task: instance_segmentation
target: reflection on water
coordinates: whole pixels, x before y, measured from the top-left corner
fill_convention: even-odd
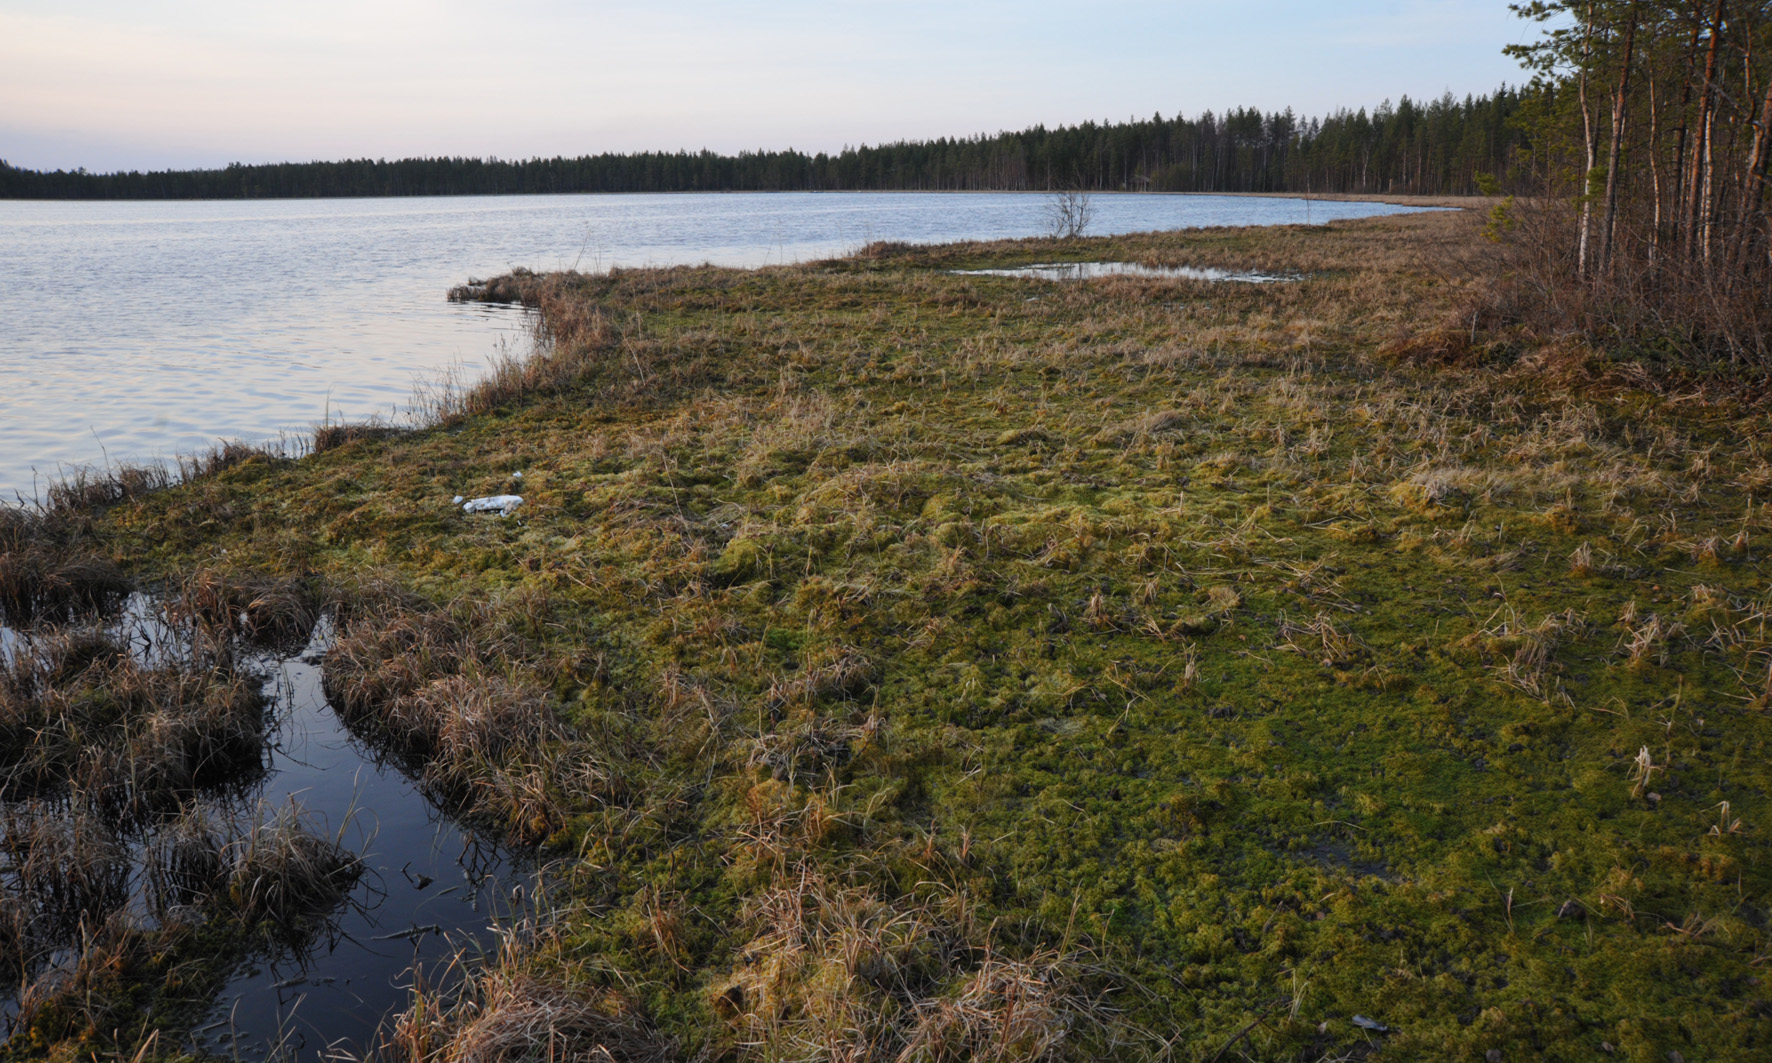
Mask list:
[[[316,1058],[331,1049],[365,1050],[386,1018],[410,1003],[409,989],[422,974],[430,987],[447,986],[456,950],[490,946],[494,924],[531,913],[537,875],[530,863],[471,833],[436,811],[413,781],[350,734],[328,705],[322,689],[320,659],[331,638],[331,624],[323,619],[303,647],[276,652],[241,647],[241,668],[264,686],[264,738],[254,738],[229,775],[177,796],[179,815],[158,807],[121,818],[68,780],[48,789],[20,789],[14,776],[0,798],[0,912],[36,913],[28,969],[0,979],[0,1020],[17,1013],[17,976],[54,981],[74,969],[86,927],[119,917],[145,931],[204,909],[214,872],[190,895],[176,894],[195,839],[225,863],[257,842],[266,825],[285,821],[324,842],[335,842],[362,864],[344,903],[269,952],[261,948],[228,977],[209,1022],[193,1032],[195,1047],[229,1058]],[[208,673],[222,652],[173,621],[157,599],[135,593],[111,618],[19,630],[0,624],[0,664],[11,670],[87,658],[111,645],[144,669]],[[83,855],[78,874],[34,867],[27,855],[64,837]],[[61,912],[72,931],[40,924]]]
[[[1124,276],[1197,280],[1211,282],[1269,283],[1299,280],[1297,276],[1193,267],[1160,267],[1124,262],[1076,262],[1070,263],[1037,264],[1023,267],[951,271],[957,275],[974,276],[993,276],[1043,280],[1056,282],[1085,280],[1103,277]]]
[[[519,910],[534,895],[532,869],[438,813],[412,781],[351,736],[328,705],[321,687],[319,656],[329,632],[325,624],[305,652],[279,661],[271,681],[280,709],[280,722],[262,798],[271,805],[295,800],[364,860],[367,874],[325,941],[298,953],[280,955],[240,971],[222,997],[206,1040],[222,1055],[259,1056],[274,1045],[306,1057],[341,1042],[358,1049],[367,1045],[384,1019],[409,1004],[408,989],[420,973],[435,987],[457,947],[489,946],[492,925]]]
[[[547,269],[711,263],[746,267],[840,255],[876,240],[930,242],[1024,237],[1045,231],[1047,197],[1039,195],[938,193],[588,195],[336,200],[148,202],[0,202],[0,396],[0,498],[39,493],[61,464],[141,461],[203,451],[222,438],[257,442],[324,422],[381,415],[408,400],[414,383],[457,365],[469,377],[481,370],[500,342],[521,343],[522,315],[486,304],[447,304],[444,296],[453,285],[520,267]],[[1093,198],[1093,234],[1225,225],[1295,224],[1409,211],[1392,205],[1216,196],[1104,195]]]

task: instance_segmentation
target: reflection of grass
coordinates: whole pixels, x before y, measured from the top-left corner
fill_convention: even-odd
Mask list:
[[[245,459],[196,482],[115,505],[95,532],[108,555],[171,572],[225,549],[233,563],[429,598],[365,611],[327,682],[360,685],[364,715],[428,752],[454,741],[470,768],[450,780],[567,856],[556,924],[450,1023],[407,1025],[436,1051],[485,1029],[602,1028],[756,1058],[1013,1058],[1177,1048],[1316,1060],[1368,1043],[1353,1014],[1382,1020],[1387,1054],[1418,1058],[1580,1057],[1605,1040],[1631,1058],[1748,1058],[1772,1033],[1753,983],[1766,954],[1772,669],[1768,434],[1759,414],[1610,383],[1593,355],[1473,316],[1475,222],[1437,214],[1292,230],[1233,230],[947,248],[874,248],[852,260],[763,271],[631,270],[604,277],[512,277],[490,287],[538,306],[553,347],[478,391],[440,395],[438,429],[344,442],[300,463]],[[1299,284],[1247,287],[1129,278],[1062,286],[944,272],[1060,257],[1300,273]],[[448,499],[501,487],[520,468],[527,504],[516,519],[463,518]],[[512,985],[561,987],[595,1007],[521,1010]],[[477,714],[451,737],[451,705]]]
[[[293,809],[228,827],[210,823],[194,807],[168,819],[144,837],[127,841],[76,803],[55,809],[12,809],[6,843],[16,867],[0,897],[8,924],[0,932],[7,966],[24,976],[17,984],[18,1017],[3,1054],[14,1057],[83,1059],[124,1046],[141,1059],[177,1056],[188,1042],[177,1032],[190,1030],[209,1013],[230,972],[250,956],[304,949],[322,937],[360,876],[363,867],[355,855],[315,832]],[[134,912],[126,907],[133,878],[138,881],[147,909]],[[71,926],[42,923],[45,909],[72,916]],[[18,914],[25,916],[24,932],[8,935]]]
[[[50,1049],[69,1058],[128,1044],[132,1053],[150,1031],[187,1029],[205,1014],[234,965],[251,955],[302,949],[327,927],[362,873],[358,857],[316,833],[293,807],[268,816],[248,803],[252,783],[262,776],[269,721],[261,680],[239,660],[243,640],[305,640],[300,617],[315,620],[311,605],[295,584],[198,570],[131,622],[76,612],[59,623],[39,611],[0,664],[0,990],[18,1002],[18,1016],[6,1052],[27,1057]],[[157,1048],[177,1052],[176,1036]]]

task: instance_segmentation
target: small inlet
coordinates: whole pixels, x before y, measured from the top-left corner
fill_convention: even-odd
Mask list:
[[[454,957],[494,946],[492,926],[530,916],[541,874],[529,857],[452,820],[403,760],[347,726],[326,697],[321,663],[335,636],[331,618],[292,605],[287,631],[250,640],[158,596],[135,593],[113,597],[97,612],[0,618],[0,775],[0,1033],[7,1047],[31,998],[53,998],[123,946],[181,948],[187,984],[175,1004],[196,1023],[167,1033],[178,1049],[219,1058],[301,1060],[372,1049],[384,1020],[408,1005],[416,981],[445,992],[459,975]]]
[[[960,276],[992,276],[1040,280],[1056,282],[1077,281],[1116,276],[1260,284],[1299,281],[1297,276],[1193,267],[1164,267],[1125,262],[1076,262],[1067,263],[1036,264],[1023,267],[949,271]]]

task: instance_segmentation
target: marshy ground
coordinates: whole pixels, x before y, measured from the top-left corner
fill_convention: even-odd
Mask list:
[[[457,1001],[429,1002],[398,1024],[384,1052],[427,1061],[611,1051],[616,1059],[1670,1059],[1758,1059],[1770,1047],[1772,635],[1772,435],[1764,412],[1722,393],[1662,388],[1566,338],[1529,335],[1497,318],[1484,292],[1501,266],[1466,213],[1300,227],[865,251],[853,259],[755,271],[680,269],[501,278],[464,295],[536,306],[546,346],[469,391],[439,395],[437,425],[417,432],[335,432],[299,462],[246,451],[216,458],[184,485],[76,484],[6,540],[0,582],[24,603],[106,594],[122,579],[302,586],[337,615],[326,688],[345,718],[404,759],[446,808],[558,861],[552,920],[486,962]],[[1302,277],[1259,285],[1129,276],[1070,283],[951,273],[1060,260],[1124,261]],[[450,498],[505,491],[519,469],[525,505],[511,518],[464,516]],[[139,1039],[64,1023],[64,1050],[135,1051]],[[234,714],[213,669],[199,701]]]

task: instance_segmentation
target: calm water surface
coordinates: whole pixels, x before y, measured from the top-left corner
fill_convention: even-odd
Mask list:
[[[1028,236],[1044,231],[1046,198],[1038,195],[845,193],[484,197],[300,201],[80,203],[0,202],[0,498],[31,497],[68,465],[170,458],[228,439],[261,441],[331,420],[387,415],[409,398],[414,384],[453,367],[472,375],[504,344],[522,343],[523,318],[507,310],[447,304],[443,296],[454,284],[521,266],[540,269],[712,263],[746,267],[842,254],[874,240],[929,242]],[[1204,196],[1096,196],[1093,234],[1207,226],[1302,223],[1409,211],[1392,205]]]
[[[449,962],[460,951],[471,957],[496,946],[494,926],[532,915],[540,878],[532,861],[470,831],[438,811],[415,781],[350,733],[326,700],[319,661],[331,642],[331,623],[323,620],[305,647],[290,653],[253,655],[251,665],[264,674],[274,731],[261,773],[246,776],[245,787],[206,792],[193,799],[214,824],[232,824],[235,831],[293,806],[312,832],[339,842],[362,860],[364,875],[326,928],[297,948],[262,951],[235,971],[190,1045],[222,1059],[322,1060],[335,1048],[359,1052],[373,1046],[384,1020],[409,1006],[415,981],[448,989],[459,970]],[[185,642],[161,621],[157,602],[138,593],[106,627],[150,667],[176,658]],[[145,832],[118,825],[114,829],[137,923],[151,927]],[[26,635],[0,624],[0,663],[32,650]],[[0,1044],[7,1039],[17,1003],[14,994],[0,989]],[[28,821],[41,810],[28,802],[0,803],[0,814]],[[0,887],[20,891],[14,903],[31,904],[13,868]],[[57,952],[55,965],[64,973],[76,956],[70,947]]]

